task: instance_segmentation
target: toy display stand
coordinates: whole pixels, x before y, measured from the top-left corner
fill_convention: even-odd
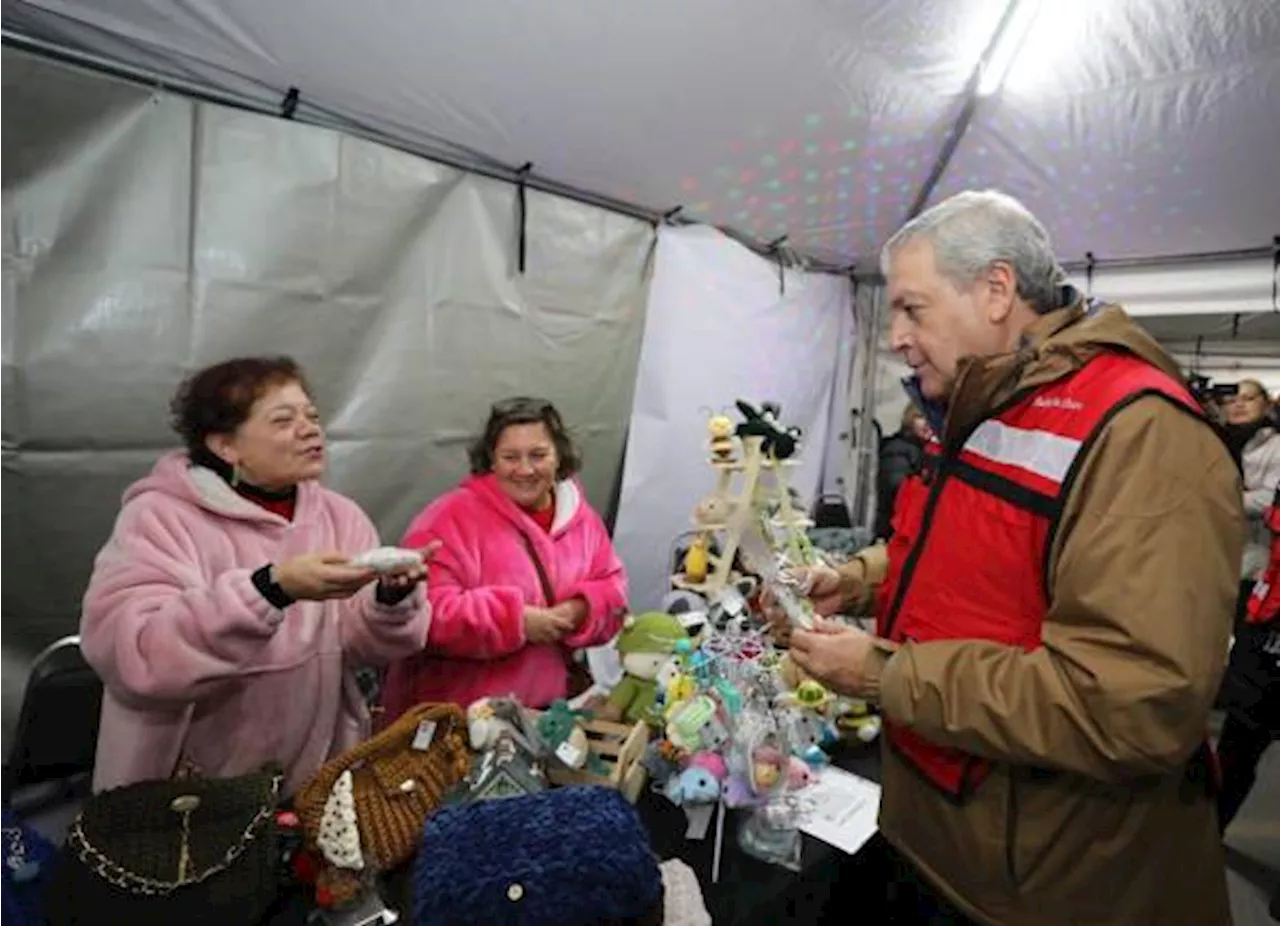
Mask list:
[[[717,483],[712,498],[719,499],[730,513],[724,522],[706,523],[694,518],[695,534],[716,535],[720,540],[718,552],[708,555],[709,568],[705,580],[691,581],[682,571],[671,577],[671,586],[712,597],[742,576],[734,572],[733,565],[745,532],[757,529],[757,521],[762,514],[766,516],[768,529],[776,535],[770,541],[799,559],[805,531],[813,523],[793,506],[788,478],[788,469],[800,465],[796,458],[778,459],[763,452],[763,437],[751,436],[742,439],[742,456],[738,459],[711,459],[710,464],[717,472]]]
[[[630,803],[635,804],[647,781],[647,773],[641,761],[649,738],[649,727],[643,722],[631,725],[593,719],[582,723],[590,751],[601,759],[609,771],[605,775],[595,774],[585,769],[577,770],[553,766],[547,769],[548,780],[555,785],[595,785],[618,789]]]

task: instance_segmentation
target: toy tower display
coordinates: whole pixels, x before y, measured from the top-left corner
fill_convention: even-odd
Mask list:
[[[672,577],[672,585],[710,598],[741,577],[733,569],[735,559],[751,532],[757,532],[771,551],[782,552],[790,563],[798,566],[809,561],[811,548],[805,530],[813,524],[794,506],[787,474],[798,465],[799,428],[784,429],[778,422],[779,406],[765,402],[759,409],[743,401],[736,402],[744,420],[735,427],[726,415],[713,417],[707,426],[711,435],[709,463],[717,473],[715,490],[698,504],[693,517],[694,538],[684,558],[683,569]]]

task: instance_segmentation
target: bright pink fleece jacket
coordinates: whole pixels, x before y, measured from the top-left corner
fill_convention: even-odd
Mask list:
[[[435,538],[444,544],[430,565],[430,589],[433,617],[425,653],[392,664],[383,690],[384,724],[419,702],[454,702],[464,707],[480,697],[515,694],[525,705],[541,707],[566,694],[567,673],[564,661],[567,651],[604,644],[619,631],[626,608],[626,576],[600,518],[588,505],[575,481],[563,481],[557,484],[555,518],[549,534],[503,493],[492,475],[467,478],[460,487],[430,504],[412,523],[401,545],[418,547]],[[577,598],[585,600],[589,613],[578,630],[558,644],[527,644],[522,616],[525,605],[546,606]],[[524,538],[533,546],[546,571],[555,599],[548,603]]]
[[[241,497],[210,469],[191,467],[184,453],[174,453],[160,460],[151,474],[128,488],[111,538],[98,555],[82,611],[81,640],[85,657],[106,683],[93,787],[98,790],[138,781],[168,778],[178,765],[190,763],[207,776],[232,776],[276,760],[284,766],[288,794],[304,783],[323,762],[369,735],[369,714],[351,670],[354,666],[381,663],[422,650],[431,611],[420,588],[394,607],[376,603],[373,583],[348,600],[300,601],[281,611],[264,599],[250,579],[256,568],[300,554],[333,551],[355,555],[380,544],[374,525],[354,502],[315,483],[300,484],[292,523]]]

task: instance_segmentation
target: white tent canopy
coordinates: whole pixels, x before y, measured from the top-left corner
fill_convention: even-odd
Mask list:
[[[722,316],[698,330],[738,337],[754,312],[813,350],[785,372],[771,355],[733,355],[751,387],[781,391],[816,436],[814,487],[829,488],[837,451],[866,463],[869,414],[853,436],[835,402],[852,379],[849,400],[891,427],[903,400],[894,367],[876,347],[884,320],[874,266],[880,245],[914,212],[962,188],[997,187],[1022,199],[1049,227],[1062,260],[1078,268],[1076,283],[1131,308],[1188,364],[1226,381],[1250,374],[1280,387],[1274,239],[1280,232],[1280,2],[1268,0],[646,0],[632,3],[402,0],[2,0],[5,44],[139,81],[133,87],[5,57],[5,387],[6,555],[23,595],[6,592],[6,610],[27,620],[28,645],[68,628],[92,552],[105,536],[122,487],[167,444],[162,400],[183,369],[239,351],[288,347],[321,374],[317,389],[334,414],[335,479],[394,534],[418,502],[457,478],[462,448],[495,389],[551,394],[584,429],[592,502],[606,508],[625,458],[634,485],[653,490],[642,459],[664,449],[635,442],[694,422],[653,347],[655,318],[679,334],[683,312],[716,310],[698,287],[719,287]],[[762,252],[855,276],[861,285],[779,269],[780,285],[716,236],[655,234],[649,223],[678,210],[676,221],[717,226]],[[649,279],[677,279],[692,283],[660,287],[667,311],[655,312]],[[805,391],[815,357],[831,395]],[[832,321],[856,289],[858,324]],[[698,255],[656,274],[655,253]],[[530,250],[528,274],[511,271],[515,241]],[[520,210],[506,182],[520,179],[535,191]],[[656,548],[654,530],[619,521],[638,542]],[[715,388],[686,404],[716,407],[728,397]],[[822,338],[858,338],[853,359]],[[293,119],[292,123],[207,105],[209,101]],[[649,378],[668,388],[631,396]],[[832,306],[811,325],[801,313]],[[866,486],[866,466],[847,487]]]
[[[1012,4],[1007,0],[810,0],[779,5],[771,0],[665,0],[603,5],[589,0],[444,2],[311,0],[307,4],[226,0],[4,0],[6,29],[230,93],[273,110],[297,87],[297,119],[349,125],[455,162],[508,175],[529,163],[532,177],[662,213],[680,205],[683,217],[725,226],[756,242],[778,241],[829,264],[871,269],[876,249],[917,204],[969,186],[998,186],[1024,200],[1047,224],[1066,260],[1167,256],[1269,248],[1280,227],[1280,5],[1271,0],[1086,0]],[[1010,69],[998,93],[979,97],[978,63],[988,48]]]

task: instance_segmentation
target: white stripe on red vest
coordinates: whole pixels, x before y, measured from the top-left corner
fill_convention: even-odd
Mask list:
[[[1081,441],[1043,430],[1032,430],[1016,427],[994,419],[988,419],[980,424],[963,447],[962,454],[972,454],[993,463],[1018,468],[1058,487],[1064,480],[1081,446]]]

